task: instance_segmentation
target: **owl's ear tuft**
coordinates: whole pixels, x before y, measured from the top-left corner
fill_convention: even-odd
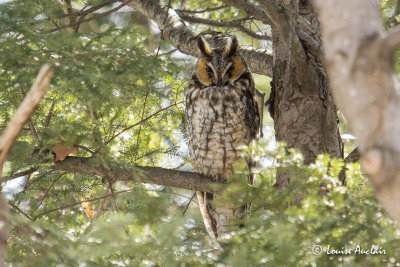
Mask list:
[[[203,36],[199,35],[197,38],[197,42],[199,49],[204,56],[211,56],[212,52],[210,45],[205,39]]]
[[[239,47],[239,44],[236,36],[233,36],[227,41],[225,49],[225,53],[229,56],[235,55],[238,51]]]

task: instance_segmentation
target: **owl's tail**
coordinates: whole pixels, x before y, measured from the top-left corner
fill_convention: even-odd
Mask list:
[[[239,207],[227,206],[226,203],[222,204],[218,203],[218,196],[215,194],[203,192],[196,192],[201,212],[206,229],[211,237],[214,241],[217,237],[220,237],[229,232],[230,226],[236,225],[238,224],[234,222],[244,213],[245,207]]]

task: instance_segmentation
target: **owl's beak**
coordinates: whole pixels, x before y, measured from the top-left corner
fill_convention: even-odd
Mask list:
[[[219,74],[218,76],[217,81],[217,86],[220,87],[222,86],[223,82],[222,78]]]

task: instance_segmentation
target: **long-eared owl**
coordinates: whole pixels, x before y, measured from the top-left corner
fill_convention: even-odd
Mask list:
[[[193,171],[221,181],[229,179],[233,173],[233,164],[240,159],[240,146],[248,145],[251,140],[256,139],[260,129],[260,117],[256,97],[256,91],[253,78],[246,62],[239,52],[239,45],[236,36],[222,35],[214,37],[207,41],[202,35],[198,35],[197,42],[201,54],[185,96],[186,108],[186,127],[190,160]],[[236,207],[232,205],[223,204],[218,201],[218,195],[204,192],[196,192],[202,216],[207,230],[211,237],[215,238],[226,232],[230,222],[243,213],[243,207]]]

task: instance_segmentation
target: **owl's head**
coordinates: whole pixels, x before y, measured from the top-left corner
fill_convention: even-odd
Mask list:
[[[243,60],[243,59],[238,53],[239,45],[236,36],[230,36],[226,41],[223,47],[213,48],[202,35],[198,35],[197,42],[200,52],[201,50],[201,56],[198,61],[196,68],[196,74],[198,79],[203,85],[210,86],[216,86],[220,87],[235,81],[246,71],[246,65]]]

